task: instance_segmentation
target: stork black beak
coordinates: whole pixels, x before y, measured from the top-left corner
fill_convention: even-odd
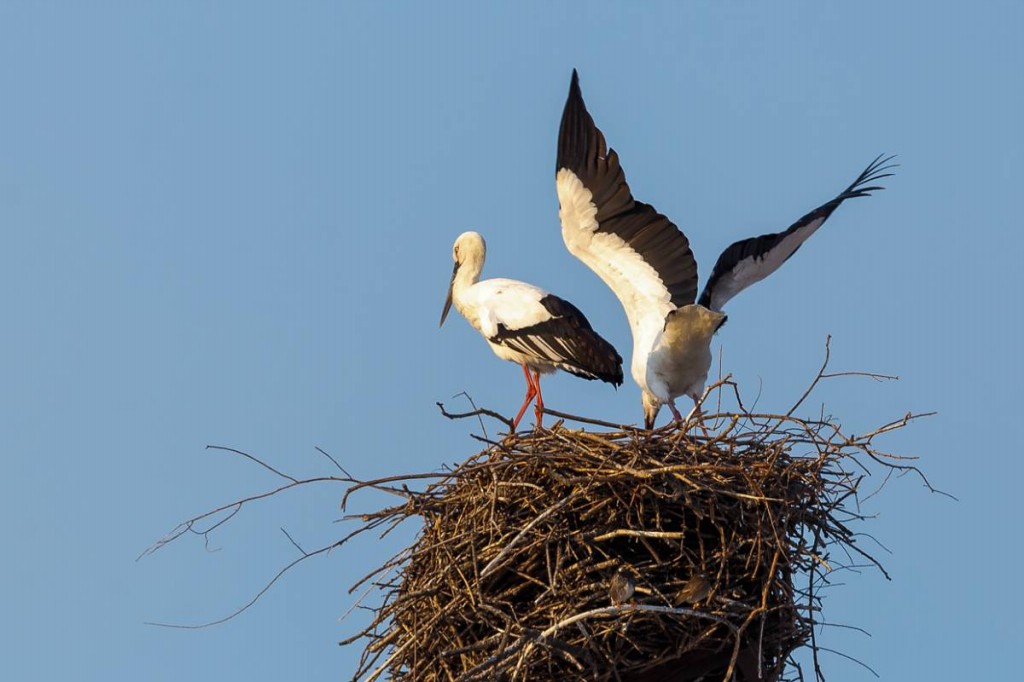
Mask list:
[[[641,397],[644,415],[644,421],[645,429],[649,430],[653,429],[658,414],[662,403],[645,391],[642,391]]]
[[[454,280],[459,268],[459,264],[457,261],[454,266],[450,283],[448,288],[445,302],[438,327],[442,327],[450,310],[452,303]]]

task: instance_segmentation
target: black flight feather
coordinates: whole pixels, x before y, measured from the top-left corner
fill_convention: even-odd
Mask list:
[[[498,331],[489,341],[548,362],[572,374],[589,380],[598,379],[618,386],[623,382],[622,358],[613,346],[595,332],[582,312],[571,303],[550,293],[539,301],[551,315],[550,319],[524,328],[510,329],[502,324],[498,324]]]
[[[593,195],[593,202],[597,208],[598,232],[616,234],[656,271],[670,294],[672,303],[678,306],[693,303],[697,292],[697,266],[686,236],[667,218],[650,205],[633,199],[616,151],[607,148],[604,136],[596,126],[583,101],[577,74],[574,70],[560,126],[557,149],[556,172],[568,168]]]

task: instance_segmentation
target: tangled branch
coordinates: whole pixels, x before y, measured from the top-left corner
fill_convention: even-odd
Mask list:
[[[881,488],[892,474],[914,474],[933,491],[913,459],[881,451],[875,441],[927,414],[909,414],[863,435],[850,435],[833,419],[794,416],[821,381],[845,376],[891,379],[886,375],[856,372],[828,373],[828,342],[825,360],[807,391],[784,415],[747,410],[737,385],[728,376],[707,389],[702,404],[717,403],[716,410],[650,431],[545,409],[559,420],[550,428],[493,439],[483,432],[484,449],[453,470],[358,481],[327,453],[338,475],[296,478],[247,453],[227,448],[284,479],[281,485],[189,519],[141,554],[148,555],[189,533],[208,538],[247,506],[294,488],[324,482],[342,485],[341,508],[360,489],[378,490],[400,498],[400,503],[350,518],[361,524],[336,542],[308,553],[282,529],[301,555],[274,575],[250,601],[222,619],[189,628],[223,623],[248,609],[285,573],[309,558],[323,555],[368,531],[386,534],[409,519],[422,525],[415,543],[359,580],[349,591],[379,592],[370,624],[341,644],[365,643],[353,680],[371,682],[382,677],[413,682],[474,682],[486,680],[765,680],[804,679],[791,654],[805,645],[812,651],[816,679],[823,679],[815,630],[824,622],[820,594],[836,572],[872,566],[888,577],[880,561],[861,544],[863,481],[882,473]],[[509,428],[509,419],[486,408],[453,414],[437,403],[449,419],[490,418]],[[738,410],[722,410],[723,396],[733,397]],[[600,430],[567,428],[568,421]]]

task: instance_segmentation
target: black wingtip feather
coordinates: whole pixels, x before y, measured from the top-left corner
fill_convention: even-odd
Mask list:
[[[897,156],[880,154],[871,163],[845,191],[838,198],[844,199],[865,196],[869,196],[871,192],[884,190],[886,188],[880,185],[864,186],[886,177],[891,177],[895,174],[887,171],[897,168],[900,164],[890,163]]]
[[[591,129],[595,127],[584,102],[580,88],[577,70],[574,67],[569,90],[560,124],[557,148],[556,172],[564,167],[573,170],[578,170],[586,161],[588,146],[588,139]]]
[[[897,168],[900,164],[890,163],[897,155],[889,155],[879,154],[846,189],[831,201],[820,207],[803,218],[798,223],[807,219],[823,215],[827,218],[844,200],[869,196],[874,192],[882,191],[886,188],[881,185],[872,185],[868,184],[895,175],[890,170]]]
[[[574,359],[562,368],[577,376],[591,380],[595,378],[618,387],[623,381],[622,359],[617,350],[594,330],[585,315],[571,302],[550,294],[540,301],[552,316],[552,322],[562,321],[575,331],[574,335],[580,343],[572,344],[575,348]]]

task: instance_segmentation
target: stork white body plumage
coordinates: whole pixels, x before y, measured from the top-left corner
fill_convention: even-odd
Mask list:
[[[667,218],[650,205],[634,200],[615,151],[607,148],[604,137],[585,108],[575,69],[559,132],[556,180],[563,239],[569,251],[594,271],[614,292],[625,310],[633,336],[632,376],[641,389],[646,427],[651,428],[661,405],[667,404],[676,419],[682,419],[673,399],[686,394],[697,404],[703,393],[712,359],[710,345],[712,337],[727,319],[721,308],[737,293],[774,272],[818,229],[844,200],[867,195],[883,188],[867,184],[886,176],[888,158],[877,157],[843,193],[806,215],[784,231],[738,241],[722,252],[697,303],[697,266],[686,236]]]
[[[483,239],[477,232],[465,232],[457,239],[453,247],[454,270],[441,319],[443,324],[452,304],[483,337],[497,356],[522,366],[527,384],[526,397],[512,424],[515,429],[530,402],[536,397],[537,425],[542,425],[543,400],[540,388],[540,375],[561,369],[586,379],[599,379],[617,386],[622,383],[621,357],[614,348],[594,331],[585,316],[572,304],[536,286],[516,280],[498,278],[479,281],[487,250]]]

